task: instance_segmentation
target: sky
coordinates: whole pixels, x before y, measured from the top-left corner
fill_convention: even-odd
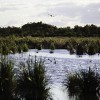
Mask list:
[[[44,23],[50,24],[59,27],[68,27],[66,26],[74,27],[76,25],[85,26],[83,25],[90,24],[94,24],[98,26],[100,25],[100,0],[0,0],[0,27],[14,26],[19,27],[20,27],[25,24],[31,22],[38,22],[42,21]]]

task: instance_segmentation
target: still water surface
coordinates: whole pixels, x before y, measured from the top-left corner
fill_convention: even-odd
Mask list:
[[[97,54],[92,56],[84,55],[81,57],[78,56],[74,54],[72,55],[69,54],[69,51],[62,49],[54,50],[54,53],[50,54],[50,50],[46,49],[45,51],[45,49],[41,50],[37,53],[35,52],[38,52],[34,49],[30,49],[28,52],[20,54],[17,53],[13,55],[14,54],[10,54],[9,57],[15,61],[17,63],[21,61],[23,61],[23,62],[30,58],[34,59],[35,56],[37,56],[37,58],[41,58],[45,60],[46,72],[47,77],[51,78],[49,80],[50,92],[53,98],[53,100],[73,100],[71,99],[70,99],[66,90],[64,86],[64,80],[66,79],[66,75],[70,73],[75,73],[73,72],[78,71],[82,69],[88,69],[90,67],[96,71],[100,71],[100,55]],[[18,66],[14,67],[17,68],[17,67]]]

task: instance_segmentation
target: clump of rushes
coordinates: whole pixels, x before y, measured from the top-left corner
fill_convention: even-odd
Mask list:
[[[25,43],[22,44],[18,44],[17,50],[18,48],[18,53],[27,52],[28,50],[28,45]]]
[[[76,48],[76,54],[79,55],[83,55],[84,51],[82,50],[84,50],[82,44],[78,44]]]
[[[53,53],[55,48],[55,47],[54,43],[51,43],[50,48],[50,53]]]
[[[0,48],[0,55],[2,51]]]
[[[18,53],[22,53],[23,52],[22,47],[21,45],[18,45],[17,50],[18,48]]]
[[[29,61],[25,64],[23,64],[21,65],[22,69],[22,71],[18,78],[17,83],[17,95],[18,97],[23,99],[26,100],[48,100],[49,98],[49,88],[47,88],[47,80],[45,74],[44,65],[42,61],[38,61],[37,63],[36,59],[33,64],[33,61]]]
[[[98,74],[99,73],[97,73],[90,68],[88,69],[90,70],[82,70],[78,73],[73,74],[68,76],[67,79],[66,85],[68,89],[68,91],[70,95],[71,96],[75,95],[80,96],[86,96],[86,95],[90,96],[91,95],[96,96],[96,95],[98,92],[100,88],[99,84],[100,86],[100,78]],[[82,100],[84,100],[83,98]]]
[[[38,43],[36,48],[39,50],[43,49],[42,48],[42,44],[39,43],[39,45]]]
[[[94,45],[92,44],[90,44],[88,48],[88,53],[89,55],[93,55],[97,52],[96,51],[95,49],[97,48],[94,48],[95,43]]]
[[[23,52],[27,52],[28,50],[28,45],[27,44],[23,44],[22,46]]]
[[[9,47],[8,49],[7,45],[2,45],[2,50],[1,51],[2,55],[8,55],[10,52]]]
[[[74,54],[75,53],[75,49],[74,48],[70,43],[67,48],[69,50],[70,54]]]
[[[16,45],[12,46],[10,49],[10,53],[11,53],[15,54],[18,50]]]
[[[14,100],[14,88],[15,84],[13,83],[15,83],[14,78],[13,66],[14,66],[12,62],[7,60],[6,58],[2,59],[4,58],[0,59],[0,100]]]

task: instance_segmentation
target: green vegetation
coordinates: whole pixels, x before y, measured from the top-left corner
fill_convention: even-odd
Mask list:
[[[36,59],[34,63],[29,61],[28,60],[27,64],[28,65],[24,64],[21,65],[22,69],[21,73],[18,78],[17,83],[17,94],[19,98],[22,98],[26,100],[47,100],[49,97],[49,88],[47,88],[47,80],[45,75],[45,71],[43,62],[41,60],[38,62],[36,62]]]
[[[0,59],[0,100],[14,100],[14,94],[15,92],[14,93],[15,85],[15,81],[14,77],[13,66],[14,66],[12,62],[7,60],[4,58],[5,59]]]
[[[78,55],[82,55],[85,53],[92,55],[96,53],[100,53],[100,37],[99,39],[100,33],[100,27],[95,26],[97,25],[90,24],[92,25],[79,26],[77,25],[73,28],[69,27],[61,28],[57,28],[56,26],[50,25],[40,22],[35,23],[35,22],[33,23],[28,23],[22,26],[21,28],[17,27],[6,27],[0,28],[0,53],[4,55],[8,55],[10,53],[14,53],[19,52],[19,53],[23,52],[27,52],[29,48],[30,49],[39,49],[37,50],[46,49],[50,49],[50,52],[53,53],[53,50],[56,49],[68,49],[70,52],[70,54],[76,53]]]
[[[50,53],[53,53],[55,48],[55,47],[54,43],[51,43],[50,48]]]
[[[49,88],[47,87],[48,83],[48,79],[47,81],[45,74],[45,69],[44,62],[42,60],[38,61],[35,60],[34,62],[32,61],[28,61],[18,66],[22,68],[19,71],[19,72],[14,71],[14,63],[10,62],[7,57],[2,57],[4,58],[0,59],[0,100],[23,100],[21,99],[28,100],[49,100],[50,98],[49,92]]]
[[[37,50],[46,49],[50,49],[52,51],[55,49],[65,49],[69,50],[71,54],[76,53],[77,55],[81,55],[86,53],[90,55],[92,55],[96,53],[100,53],[100,38],[98,37],[83,37],[85,38],[79,37],[70,37],[72,38],[66,37],[43,37],[45,38],[41,37],[35,37],[35,38],[30,36],[26,37],[16,37],[16,38],[12,36],[13,37],[9,36],[11,37],[4,37],[6,38],[1,37],[0,40],[0,53],[3,53],[1,54],[6,55],[10,53],[14,53],[19,52],[19,53],[23,52],[27,52],[29,48],[30,49],[39,49]]]
[[[75,94],[76,98],[78,95],[79,99],[76,100],[90,100],[88,97],[91,96],[98,98],[95,96],[100,92],[98,92],[100,89],[100,77],[98,73],[94,71],[90,68],[88,69],[90,70],[81,70],[80,72],[72,74],[67,77],[68,81],[67,79],[66,85],[68,89],[69,94],[70,96],[74,96]],[[88,99],[84,98],[86,97],[86,95]],[[90,99],[93,100],[93,99],[94,98]],[[95,100],[97,100],[96,98]]]
[[[36,49],[41,50],[42,48],[42,44],[40,42],[38,45],[37,43]]]
[[[77,37],[82,36],[86,37],[93,36],[91,37],[100,36],[100,27],[97,26],[92,24],[90,25],[86,25],[82,27],[82,26],[75,25],[74,28],[72,28],[69,26],[67,26],[63,28],[58,28],[55,26],[46,24],[41,22],[36,22],[38,23],[32,22],[34,23],[28,23],[26,24],[21,27],[8,27],[10,26],[6,27],[0,28],[0,36],[4,37],[8,36],[12,36],[13,35],[22,37],[26,36],[30,36],[34,37],[39,36],[44,37],[48,37],[52,36],[50,37],[59,36],[65,36],[72,37],[72,36],[76,37],[79,36]]]
[[[22,52],[27,52],[29,48],[28,49],[28,44],[24,42],[21,43],[21,40],[16,41],[17,38],[13,38],[12,40],[12,37],[8,37],[2,38],[1,36],[0,41],[0,53],[4,55],[9,55],[7,54],[13,53],[13,54],[17,52],[21,53]]]

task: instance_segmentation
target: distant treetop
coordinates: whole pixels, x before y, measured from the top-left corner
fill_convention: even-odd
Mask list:
[[[1,28],[0,26],[0,36],[4,36],[2,37],[14,35],[17,36],[23,36],[21,37],[26,36],[44,36],[42,37],[47,36],[69,36],[67,37],[72,36],[86,36],[84,37],[93,36],[100,36],[100,27],[92,24],[90,25],[86,25],[82,27],[82,26],[75,25],[74,28],[72,28],[69,26],[67,26],[63,28],[58,28],[55,26],[47,24],[40,22],[36,22],[38,23],[32,22],[34,23],[28,23],[24,25],[20,28],[21,27],[9,27],[11,26]]]

